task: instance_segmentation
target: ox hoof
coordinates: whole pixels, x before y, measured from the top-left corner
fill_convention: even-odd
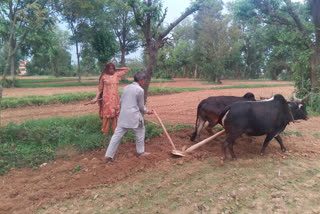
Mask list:
[[[232,158],[233,161],[236,161],[237,159],[237,157]]]
[[[261,156],[265,156],[265,153],[263,152],[260,153]]]
[[[288,149],[285,148],[281,149],[283,152],[286,152],[287,150]]]

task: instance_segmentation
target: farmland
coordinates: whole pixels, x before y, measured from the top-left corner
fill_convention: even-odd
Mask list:
[[[223,163],[220,162],[221,144],[224,140],[224,135],[183,158],[175,158],[170,155],[171,148],[165,135],[160,135],[146,141],[146,150],[153,154],[138,159],[135,155],[135,145],[131,142],[126,142],[120,146],[114,164],[103,164],[104,149],[87,152],[80,152],[70,147],[57,151],[61,157],[45,164],[40,167],[15,169],[0,177],[0,213],[320,213],[319,202],[320,158],[320,144],[319,117],[313,116],[309,120],[290,124],[283,134],[283,141],[289,152],[282,153],[278,144],[274,139],[266,150],[266,156],[261,157],[259,153],[264,137],[243,137],[238,139],[234,149],[238,157],[237,161],[228,160]],[[290,98],[294,88],[291,82],[255,81],[244,82],[238,81],[223,81],[223,85],[211,85],[188,79],[177,79],[171,82],[151,83],[150,87],[201,88],[201,90],[150,96],[148,98],[147,107],[156,110],[163,121],[171,130],[170,134],[177,148],[193,145],[189,138],[193,131],[197,106],[201,100],[211,96],[225,95],[242,96],[249,91],[254,93],[257,99],[280,93],[286,98]],[[68,118],[97,113],[97,105],[83,105],[89,101],[85,100],[62,104],[55,104],[4,109],[1,113],[2,125],[13,123],[20,124],[26,121],[56,117]],[[66,93],[89,92],[96,92],[96,86],[71,86],[54,88],[16,88],[4,90],[4,98],[34,95],[43,96]],[[148,114],[145,119],[157,125],[155,117]],[[197,141],[210,137],[204,130]]]

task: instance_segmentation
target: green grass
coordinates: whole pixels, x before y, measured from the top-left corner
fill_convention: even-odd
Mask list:
[[[16,84],[38,83],[43,82],[55,82],[60,81],[58,82],[63,81],[76,81],[79,79],[77,78],[48,78],[46,79],[18,79],[16,80]],[[95,78],[90,78],[93,79],[97,79]],[[88,80],[87,78],[86,80]]]
[[[297,136],[302,136],[301,132],[295,131],[284,131],[282,134],[286,136],[294,135]]]
[[[244,84],[228,86],[215,87],[209,88],[215,90],[222,89],[226,89],[243,88],[252,88],[269,87],[286,86],[292,86],[295,84],[291,83],[293,84]]]
[[[112,134],[111,131],[107,136],[103,136],[101,132],[101,127],[102,123],[97,115],[86,115],[86,116],[67,118],[62,118],[58,117],[48,119],[30,120],[18,125],[11,123],[6,126],[0,128],[1,143],[0,146],[0,175],[7,173],[10,169],[28,167],[35,168],[43,163],[48,162],[57,158],[68,158],[68,151],[85,152],[105,148]],[[146,139],[150,139],[164,133],[161,127],[146,121]],[[135,142],[135,136],[131,130],[123,137],[122,142]],[[167,126],[167,130],[173,130],[177,131],[190,126],[176,124],[178,125]],[[74,169],[74,173],[80,170],[81,166]]]
[[[28,106],[38,106],[59,103],[68,103],[72,102],[77,101],[89,100],[94,98],[97,92],[80,92],[78,93],[73,93],[59,94],[48,96],[26,96],[19,98],[12,98],[14,97],[6,98],[2,98],[1,105],[2,109],[12,108],[16,108]],[[202,90],[202,88],[180,88],[160,87],[149,87],[149,95],[159,95],[164,94],[181,93],[187,91],[193,91]],[[122,94],[122,89],[119,89],[119,93]]]
[[[56,80],[52,79],[37,79],[35,80],[23,80],[22,83],[19,79],[17,82],[16,87],[19,88],[32,88],[51,87],[62,87],[81,86],[94,86],[99,84],[98,79],[97,81],[89,82],[85,82],[87,80],[82,80],[83,82],[71,82],[65,83],[60,81],[75,81],[75,79],[65,79],[61,80],[57,79]],[[129,84],[133,81],[125,80],[120,80],[119,84]],[[58,81],[61,83],[53,83],[56,82]]]
[[[150,87],[148,91],[148,95],[161,95],[165,94],[180,93],[184,92],[193,91],[204,90],[204,88],[181,88],[165,87]]]
[[[53,118],[27,121],[19,125],[11,123],[0,129],[1,142],[0,147],[0,175],[4,174],[13,168],[32,167],[37,167],[41,164],[57,158],[57,152],[65,149],[69,149],[81,152],[91,151],[98,149],[105,148],[111,135],[111,130],[107,137],[103,136],[101,132],[101,127],[102,123],[97,115],[87,115],[85,116],[69,118]],[[162,128],[151,123],[146,122],[146,139],[150,139],[163,133]],[[133,132],[129,131],[122,140],[124,142],[135,142],[135,136]],[[63,158],[67,158],[68,154],[64,154]]]
[[[12,108],[16,108],[28,106],[38,106],[51,104],[60,103],[70,103],[70,102],[86,100],[93,99],[96,93],[94,92],[78,92],[80,93],[75,93],[57,94],[49,96],[26,96],[19,98],[9,97],[11,98],[2,98],[1,105],[2,109]]]
[[[77,82],[77,78],[66,79],[58,78],[54,78],[50,79],[22,79],[16,80],[16,87],[19,88],[31,88],[52,87],[61,87],[82,86],[91,86],[98,85],[98,80],[93,82],[85,82],[88,80],[94,80],[97,78],[93,78],[82,80],[84,82]],[[158,79],[152,79],[151,82],[152,83],[170,82],[174,82],[174,80]],[[120,80],[119,84],[129,84],[133,82],[129,80]],[[64,83],[64,81],[74,81],[76,82],[72,82]],[[55,82],[59,82],[60,83],[55,83]]]

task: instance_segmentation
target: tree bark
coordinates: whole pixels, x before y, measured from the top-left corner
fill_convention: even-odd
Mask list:
[[[81,73],[80,60],[80,56],[79,52],[78,41],[76,41],[76,53],[77,57],[78,71],[78,82],[81,82]]]
[[[2,99],[3,89],[2,85],[0,83],[0,129],[1,127],[1,111],[2,107],[1,103]],[[1,134],[0,136],[0,144],[1,142]]]
[[[121,47],[121,67],[125,67],[125,48],[123,47]]]
[[[158,47],[151,46],[147,51],[147,57],[146,74],[146,78],[145,82],[143,86],[144,91],[145,91],[144,95],[145,101],[146,103],[147,100],[149,85],[150,84],[153,73],[153,70],[157,64],[158,53],[159,49]]]
[[[319,81],[320,73],[320,12],[319,14],[320,8],[320,1],[318,0],[309,0],[311,8],[312,21],[314,25],[315,33],[315,41],[314,52],[312,56],[311,57],[311,87],[314,88],[318,88],[320,85],[320,79]]]

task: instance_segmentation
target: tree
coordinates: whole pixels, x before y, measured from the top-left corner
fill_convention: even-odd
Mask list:
[[[13,81],[15,73],[15,57],[17,52],[25,40],[26,37],[30,31],[34,28],[38,26],[44,25],[48,25],[52,24],[48,11],[45,7],[49,0],[34,0],[18,1],[6,0],[1,2],[0,7],[1,5],[2,10],[0,10],[1,16],[5,18],[8,25],[8,33],[6,36],[8,51],[7,61],[4,69],[2,83],[3,84],[5,80],[8,70],[10,67],[11,79]]]
[[[121,55],[121,59],[120,63],[123,68],[125,65],[125,55],[137,50],[139,43],[139,35],[136,28],[137,27],[134,20],[134,15],[132,11],[128,5],[127,5],[125,0],[118,0],[112,1],[107,9],[106,13],[109,14],[110,23],[118,41],[120,48]]]
[[[71,55],[68,51],[70,45],[69,36],[69,32],[60,30],[56,27],[53,27],[53,30],[48,31],[47,29],[43,29],[41,28],[34,32],[30,33],[26,40],[26,44],[22,48],[29,52],[26,54],[32,57],[30,61],[27,66],[28,70],[28,74],[39,74],[37,75],[46,74],[50,74],[56,76],[64,76],[69,74],[69,76],[72,71],[71,60]]]
[[[99,0],[81,1],[83,0],[60,0],[56,5],[62,16],[63,20],[67,22],[72,34],[71,40],[75,45],[76,49],[77,63],[78,67],[77,71],[78,75],[78,81],[81,82],[81,75],[80,54],[80,45],[82,42],[80,34],[80,29],[82,25],[88,25],[89,19],[97,14],[102,13],[103,3]]]
[[[7,74],[9,69],[11,74],[11,79],[14,80],[15,65],[15,57],[22,44],[24,43],[25,39],[29,32],[33,30],[34,27],[42,25],[50,25],[51,23],[50,15],[45,7],[47,6],[48,0],[29,0],[21,1],[5,0],[0,2],[0,17],[2,18],[1,23],[1,30],[2,40],[6,41],[6,46],[8,50],[7,57],[3,73],[3,77],[0,86],[0,110],[1,108],[1,102],[3,89],[3,85],[6,79]],[[7,30],[3,31],[3,24],[4,22]],[[1,115],[0,117],[0,127],[1,125]]]
[[[129,4],[133,10],[135,18],[136,23],[140,28],[142,32],[143,36],[146,58],[146,63],[145,68],[147,77],[145,83],[143,87],[145,92],[145,102],[148,95],[148,90],[149,86],[153,73],[153,71],[157,63],[159,49],[162,48],[168,39],[168,34],[183,20],[190,15],[198,10],[203,2],[203,0],[200,0],[193,4],[177,19],[170,24],[166,28],[162,29],[163,22],[166,16],[166,8],[163,14],[162,11],[162,3],[158,0],[129,0]]]
[[[309,77],[311,84],[311,88],[319,90],[320,82],[320,12],[320,1],[314,0],[308,0],[308,8],[305,7],[299,3],[292,3],[291,0],[263,0],[259,1],[255,0],[239,0],[236,4],[237,17],[249,21],[254,20],[267,25],[277,26],[292,32],[295,37],[294,39],[288,39],[291,37],[283,38],[282,42],[298,47],[300,54],[305,54],[304,57],[298,56],[295,58],[309,58]],[[301,61],[296,63],[302,63]]]
[[[101,28],[103,29],[95,29],[95,30],[92,35],[92,39],[90,39],[90,43],[93,49],[94,54],[97,59],[99,64],[100,70],[102,70],[105,64],[117,53],[119,49],[113,34],[105,28],[106,29]]]
[[[202,76],[212,81],[219,83],[222,76],[225,76],[227,69],[227,62],[232,59],[231,56],[240,51],[240,47],[237,43],[240,33],[238,25],[233,25],[230,18],[222,14],[223,5],[223,1],[216,1],[214,7],[208,8],[202,8],[200,14],[199,12],[195,18],[195,24],[196,40],[195,45],[197,46],[195,55],[196,55],[198,59],[200,72],[202,73]]]

